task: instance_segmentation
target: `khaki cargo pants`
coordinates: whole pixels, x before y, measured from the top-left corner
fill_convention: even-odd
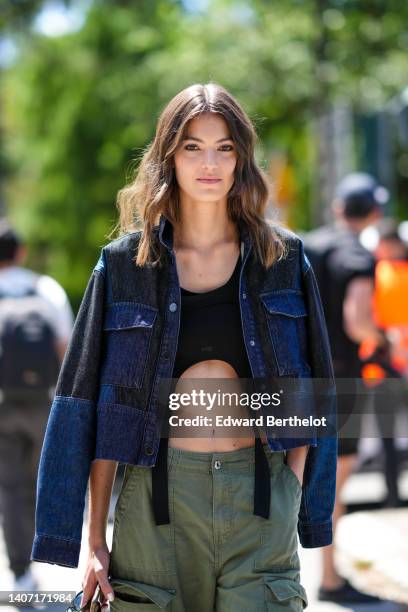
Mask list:
[[[255,467],[253,447],[229,452],[195,452],[168,447],[169,511],[171,524],[156,525],[153,516],[151,498],[151,468],[127,465],[121,491],[116,506],[110,568],[110,580],[115,592],[115,599],[110,606],[111,612],[150,612],[157,610],[176,612],[264,612],[301,611],[307,606],[306,592],[300,583],[300,569],[297,548],[297,524],[301,495],[301,486],[296,476],[284,462],[284,452],[271,452],[265,444],[271,475],[271,503],[269,520],[253,514],[253,500]]]

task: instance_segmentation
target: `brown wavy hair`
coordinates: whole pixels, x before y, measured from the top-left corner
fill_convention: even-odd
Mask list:
[[[270,267],[277,259],[286,255],[286,247],[283,237],[278,233],[279,224],[265,219],[265,212],[270,196],[270,188],[267,176],[257,164],[254,157],[254,149],[257,137],[254,127],[250,119],[231,94],[217,83],[211,82],[207,84],[194,84],[179,92],[165,107],[158,120],[155,137],[145,150],[133,181],[118,192],[117,201],[119,220],[109,237],[126,234],[139,229],[143,230],[135,262],[139,267],[148,263],[159,264],[160,252],[152,230],[159,223],[160,214],[164,214],[175,227],[180,218],[179,190],[174,167],[174,155],[187,130],[189,121],[203,113],[216,113],[222,116],[228,125],[231,137],[237,149],[237,159],[234,182],[227,196],[227,214],[232,221],[244,220],[247,224],[259,259],[265,267]]]

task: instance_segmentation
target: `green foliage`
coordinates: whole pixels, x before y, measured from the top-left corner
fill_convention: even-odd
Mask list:
[[[116,217],[115,200],[117,191],[127,182],[145,146],[152,138],[159,113],[168,100],[181,89],[195,82],[218,81],[236,95],[255,123],[261,139],[257,154],[265,168],[271,151],[277,149],[286,153],[295,173],[298,200],[295,221],[305,229],[309,222],[309,193],[313,166],[309,158],[313,145],[309,121],[334,100],[347,98],[357,110],[376,110],[405,86],[408,5],[390,1],[295,0],[267,1],[211,0],[207,11],[189,13],[176,0],[140,0],[136,2],[95,0],[80,32],[51,39],[31,32],[21,45],[19,61],[5,74],[2,98],[7,163],[12,172],[7,185],[10,214],[29,241],[31,260],[61,281],[77,305],[85,283]]]
[[[0,32],[7,30],[16,30],[20,28],[24,28],[28,26],[33,18],[44,5],[44,0],[2,0],[0,7]]]

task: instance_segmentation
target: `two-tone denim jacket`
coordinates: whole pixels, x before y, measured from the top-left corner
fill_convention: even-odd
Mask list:
[[[91,464],[94,459],[106,459],[149,468],[155,466],[160,439],[158,412],[161,379],[171,379],[177,348],[180,320],[180,289],[173,246],[173,226],[163,214],[153,231],[161,254],[161,265],[136,266],[134,260],[142,231],[132,232],[111,242],[103,248],[87,285],[59,376],[46,430],[40,461],[37,486],[36,529],[31,559],[71,567],[78,566],[86,495]],[[320,297],[312,268],[304,253],[301,239],[288,230],[278,229],[288,246],[288,255],[266,270],[255,256],[253,241],[247,225],[239,220],[242,261],[239,283],[239,300],[244,341],[253,377],[259,379],[282,377],[325,379],[334,382],[329,343]],[[303,547],[321,547],[332,542],[332,514],[335,495],[337,436],[277,437],[266,429],[268,444],[272,452],[308,445],[297,531]],[[336,414],[335,394],[328,410]]]

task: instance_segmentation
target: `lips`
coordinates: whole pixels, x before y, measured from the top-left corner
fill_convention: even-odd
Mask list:
[[[202,177],[204,178],[199,178],[197,179],[198,181],[203,183],[210,184],[217,183],[221,181],[222,180],[214,177]]]

